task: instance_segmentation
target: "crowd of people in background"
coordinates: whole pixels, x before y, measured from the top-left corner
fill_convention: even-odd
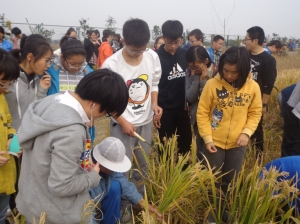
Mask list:
[[[188,36],[188,42],[183,46],[183,24],[177,20],[168,20],[162,24],[162,35],[155,40],[153,49],[149,49],[150,33],[148,24],[140,19],[130,19],[124,23],[122,36],[107,29],[101,33],[97,30],[88,30],[83,42],[78,39],[75,28],[69,28],[60,41],[59,48],[54,51],[46,39],[37,34],[27,36],[17,27],[11,29],[10,41],[5,39],[5,30],[0,26],[0,132],[0,224],[5,223],[7,211],[15,207],[31,223],[31,217],[39,218],[42,211],[47,213],[46,221],[50,223],[79,223],[84,204],[91,198],[98,204],[89,222],[105,224],[131,222],[131,205],[140,205],[156,215],[159,221],[163,218],[154,205],[145,205],[143,185],[137,185],[147,171],[147,163],[144,155],[149,156],[150,146],[135,137],[142,136],[146,142],[152,142],[152,126],[156,127],[161,142],[177,134],[178,154],[187,154],[191,149],[193,132],[196,139],[197,156],[200,161],[206,158],[210,166],[221,170],[222,182],[217,186],[225,195],[229,184],[240,172],[248,143],[256,150],[256,156],[260,160],[264,149],[263,115],[268,112],[268,103],[277,75],[275,55],[283,46],[279,40],[273,40],[266,44],[264,30],[257,26],[249,28],[241,45],[224,49],[225,38],[219,34],[214,36],[209,47],[204,46],[204,35],[200,29],[193,29]],[[300,82],[282,91],[279,96],[284,122],[284,131],[282,147],[282,157],[300,155]],[[110,136],[94,146],[95,136],[94,118],[110,116]],[[21,149],[17,157],[9,154],[10,143],[16,135]],[[287,48],[295,50],[296,42],[291,40]],[[17,176],[18,164],[21,164],[21,173]],[[213,217],[209,215],[208,222],[215,223]],[[132,167],[131,181],[128,180],[130,167]]]

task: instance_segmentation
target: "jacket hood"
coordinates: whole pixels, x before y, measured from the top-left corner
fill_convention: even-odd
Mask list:
[[[214,77],[216,79],[224,85],[229,86],[233,88],[234,88],[232,85],[225,81],[225,79],[222,79],[219,73]],[[245,85],[246,84],[252,81],[253,80],[252,78],[252,74],[250,71],[246,80],[246,81]]]
[[[48,132],[77,123],[82,125],[85,127],[80,116],[77,111],[70,107],[66,105],[59,103],[58,94],[56,94],[45,98],[36,102],[30,104],[23,118],[22,123],[18,131],[18,137],[20,146],[25,150],[32,150],[34,141],[37,136],[42,135]]]

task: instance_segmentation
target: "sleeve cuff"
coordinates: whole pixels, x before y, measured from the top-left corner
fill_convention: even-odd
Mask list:
[[[253,132],[248,128],[244,128],[242,132],[243,133],[248,135],[250,139],[251,135],[252,137]]]
[[[210,135],[203,137],[203,139],[205,143],[205,144],[213,142],[212,136]]]
[[[137,205],[138,203],[143,197],[139,192],[135,199],[131,202],[133,205]]]
[[[152,88],[151,92],[158,92],[158,86],[152,86]]]
[[[39,86],[39,91],[43,93],[47,93],[48,91],[48,89],[46,89],[41,86]]]

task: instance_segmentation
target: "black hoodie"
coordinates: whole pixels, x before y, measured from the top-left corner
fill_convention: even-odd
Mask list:
[[[166,45],[161,45],[159,49],[156,51],[160,59],[162,69],[162,73],[160,81],[158,86],[159,88],[158,101],[158,105],[166,111],[170,110],[185,109],[185,80],[187,65],[186,58],[186,50],[180,47],[176,51],[174,55],[170,54],[169,52],[165,51],[164,46]]]

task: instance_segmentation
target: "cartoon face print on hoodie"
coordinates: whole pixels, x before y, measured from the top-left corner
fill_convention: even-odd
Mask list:
[[[225,108],[227,104],[229,92],[228,91],[224,86],[222,86],[222,90],[220,90],[216,88],[216,92],[218,99],[217,97],[218,102],[218,106],[221,108]]]
[[[223,115],[223,111],[221,109],[220,111],[216,108],[218,107],[216,107],[213,112],[212,114],[212,118],[211,125],[213,130],[214,130],[219,127],[219,123],[222,119]]]
[[[150,87],[146,81],[148,80],[148,75],[144,74],[143,74],[138,77],[138,78],[130,80],[127,81],[129,96],[128,102],[132,104],[133,104],[132,110],[136,110],[144,106],[143,104],[147,99],[149,95],[150,89]]]

